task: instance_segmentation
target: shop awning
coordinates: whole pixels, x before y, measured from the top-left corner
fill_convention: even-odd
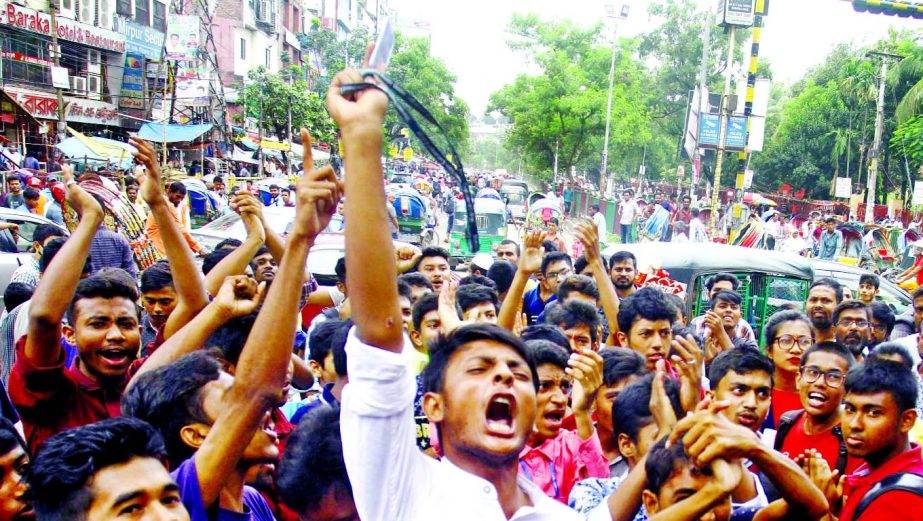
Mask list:
[[[16,109],[29,117],[35,124],[40,126],[45,124],[39,120],[30,112],[23,107],[14,96],[7,92],[3,89],[0,89],[0,98],[10,102]]]
[[[133,161],[132,153],[137,150],[127,143],[98,137],[87,136],[68,128],[73,136],[54,146],[68,158],[96,163],[101,162],[118,165],[120,169],[130,168]]]
[[[149,141],[161,143],[169,143],[193,141],[203,134],[209,131],[213,128],[213,124],[183,125],[171,124],[167,125],[155,123],[145,123],[138,132],[137,136],[142,139]]]

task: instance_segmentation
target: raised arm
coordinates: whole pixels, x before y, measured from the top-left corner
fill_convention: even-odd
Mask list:
[[[25,346],[25,354],[31,363],[37,366],[51,366],[61,361],[62,351],[60,340],[63,319],[79,282],[95,233],[104,217],[103,211],[99,204],[73,180],[73,168],[68,164],[63,164],[62,169],[66,190],[66,200],[79,216],[79,222],[76,229],[57,254],[45,271],[33,295],[30,306],[28,334]]]
[[[226,277],[244,274],[248,264],[265,241],[265,232],[261,221],[258,215],[260,203],[251,194],[238,194],[231,203],[235,211],[239,213],[244,224],[247,234],[246,240],[214,266],[210,272],[205,276],[204,284],[207,292],[212,295],[216,295]]]
[[[544,251],[541,245],[544,232],[535,230],[526,233],[523,242],[517,270],[500,310],[498,317],[497,325],[506,329],[513,330],[523,297],[524,291],[530,277],[540,269]]]
[[[177,305],[164,326],[164,338],[168,338],[188,322],[209,303],[201,275],[194,261],[194,256],[168,206],[169,202],[162,189],[160,172],[155,151],[146,141],[132,137],[131,142],[138,150],[134,155],[147,169],[147,174],[140,188],[140,194],[148,205],[160,231],[167,258],[170,263],[174,287],[177,294]]]
[[[329,111],[338,124],[343,137],[346,191],[349,195],[345,203],[347,283],[358,338],[366,344],[390,351],[400,352],[403,346],[402,320],[398,302],[394,248],[391,238],[380,160],[384,116],[387,109],[387,97],[382,93],[371,88],[345,98],[340,92],[341,84],[364,81],[357,70],[344,70],[335,77],[327,93],[327,103]]]
[[[217,500],[226,477],[237,464],[249,441],[260,427],[268,410],[277,402],[286,377],[296,325],[291,316],[297,313],[302,284],[303,271],[308,252],[315,238],[328,224],[342,191],[331,168],[327,166],[314,172],[310,149],[310,140],[306,130],[301,130],[306,152],[304,160],[305,176],[296,184],[297,206],[294,226],[273,283],[240,356],[234,380],[224,400],[225,407],[221,411],[202,445],[194,456],[204,505],[211,505]]]
[[[606,342],[614,344],[618,327],[617,319],[619,308],[619,300],[613,284],[602,262],[599,246],[598,230],[592,221],[580,220],[575,223],[574,230],[576,238],[584,245],[584,255],[590,267],[600,295],[600,299],[609,327],[609,338]]]

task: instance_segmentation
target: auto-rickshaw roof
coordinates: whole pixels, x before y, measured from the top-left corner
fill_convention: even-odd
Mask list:
[[[606,248],[604,254],[606,260],[619,251],[628,251],[634,254],[638,261],[638,269],[643,272],[661,268],[669,272],[671,278],[680,282],[689,283],[695,273],[713,273],[723,271],[770,273],[812,280],[811,260],[792,254],[713,243],[706,245],[699,243],[675,243],[651,242],[624,245],[616,244]]]
[[[505,214],[506,210],[506,206],[504,202],[499,200],[488,198],[474,198],[475,213],[500,213]],[[464,200],[458,200],[456,204],[456,211],[466,212]]]

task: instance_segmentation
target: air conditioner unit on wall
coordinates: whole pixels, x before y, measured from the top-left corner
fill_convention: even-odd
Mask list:
[[[114,0],[99,0],[98,7],[98,26],[107,29],[112,29],[113,18],[113,10]]]
[[[87,94],[89,98],[100,99],[102,82],[100,76],[88,76],[88,83]]]
[[[70,87],[73,92],[80,94],[85,94],[87,89],[87,81],[85,77],[70,76]]]

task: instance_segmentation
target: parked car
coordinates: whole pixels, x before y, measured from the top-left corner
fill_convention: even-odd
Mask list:
[[[875,273],[865,269],[840,263],[839,262],[813,259],[812,265],[815,275],[815,279],[823,277],[832,277],[842,284],[852,289],[855,294],[859,284],[860,275]],[[880,281],[878,300],[887,304],[893,309],[896,315],[903,313],[913,304],[909,293],[884,277],[878,276]]]
[[[199,245],[209,250],[213,250],[221,241],[230,238],[238,239],[242,241],[246,239],[246,231],[243,223],[238,214],[231,212],[215,220],[200,228],[191,231],[191,235]],[[263,215],[268,225],[277,234],[284,236],[290,232],[295,216],[295,207],[263,207]]]
[[[32,253],[32,237],[36,227],[41,224],[50,224],[59,229],[66,236],[70,235],[66,228],[38,215],[0,207],[0,221],[18,224],[19,228],[17,247],[20,253],[0,253],[0,309],[3,305],[3,295],[14,271],[20,266],[30,261]]]

